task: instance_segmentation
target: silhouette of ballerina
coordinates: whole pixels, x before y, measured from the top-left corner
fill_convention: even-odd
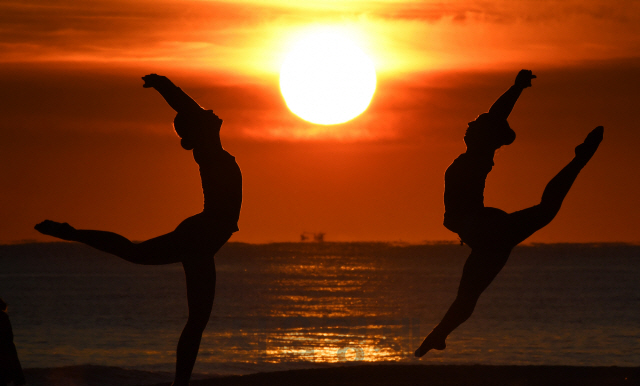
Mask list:
[[[592,157],[603,138],[603,127],[599,126],[589,133],[583,143],[575,147],[575,157],[547,184],[539,204],[513,213],[507,213],[499,209],[484,206],[484,196],[485,180],[494,165],[493,159],[495,151],[502,146],[511,144],[515,139],[515,132],[510,128],[507,119],[523,89],[531,86],[531,80],[537,77],[530,71],[522,70],[518,74],[513,85],[493,104],[488,113],[484,113],[468,124],[464,139],[468,150],[453,161],[445,173],[445,186],[444,201],[445,205],[444,226],[459,236],[472,250],[464,266],[457,297],[441,321],[424,340],[415,353],[415,357],[421,357],[431,349],[442,350],[446,348],[445,340],[450,333],[470,317],[480,296],[504,266],[513,248],[550,222],[557,214],[565,197],[579,173]]]
[[[36,225],[35,229],[44,234],[66,240],[77,241],[137,264],[158,265],[181,262],[185,270],[189,316],[178,343],[174,386],[188,385],[198,352],[203,332],[209,319],[213,304],[216,279],[214,255],[238,229],[237,224],[242,202],[242,174],[234,158],[222,148],[220,137],[221,120],[210,110],[205,110],[166,77],[152,74],[143,77],[145,88],[155,88],[177,113],[174,122],[175,131],[181,139],[181,146],[187,150],[193,150],[193,156],[200,169],[204,199],[204,208],[202,212],[186,219],[172,232],[140,243],[134,243],[119,234],[102,231],[76,229],[68,224],[46,220]]]

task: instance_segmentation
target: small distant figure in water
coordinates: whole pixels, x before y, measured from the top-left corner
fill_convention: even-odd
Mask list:
[[[603,127],[599,126],[589,133],[583,143],[575,147],[575,157],[547,184],[539,204],[513,213],[507,213],[497,208],[485,207],[483,194],[487,175],[492,170],[495,151],[502,146],[511,144],[517,136],[508,124],[507,119],[522,91],[531,85],[531,80],[537,77],[530,71],[522,70],[518,74],[513,85],[493,104],[488,113],[484,113],[468,124],[464,139],[468,150],[453,161],[445,173],[445,186],[444,201],[445,207],[444,226],[459,236],[472,250],[465,264],[456,299],[440,322],[425,339],[415,353],[415,357],[423,357],[430,349],[442,350],[446,348],[445,340],[451,332],[470,317],[480,296],[504,266],[513,248],[550,222],[557,214],[565,197],[579,173],[595,153],[603,137]]]
[[[17,386],[26,384],[25,379],[14,342],[14,338],[11,324],[7,313],[7,304],[0,298],[0,386],[4,386],[11,382]]]
[[[68,224],[46,220],[36,225],[35,229],[44,234],[66,240],[80,242],[137,264],[156,265],[182,263],[185,272],[189,313],[188,320],[178,341],[174,386],[188,385],[198,352],[203,332],[209,319],[214,299],[216,276],[214,255],[238,229],[237,225],[242,201],[242,174],[234,158],[222,148],[220,137],[221,119],[210,110],[205,110],[166,77],[152,74],[143,77],[144,83],[143,87],[156,89],[177,113],[174,122],[175,131],[181,139],[181,146],[186,150],[192,150],[195,161],[199,165],[204,197],[204,208],[202,212],[186,219],[173,232],[139,243],[134,243],[119,234],[104,231],[76,229]]]
[[[314,233],[310,232],[302,232],[300,236],[300,241],[303,242],[312,240],[315,242],[319,243],[323,243],[324,242],[324,238],[326,234],[323,232]]]

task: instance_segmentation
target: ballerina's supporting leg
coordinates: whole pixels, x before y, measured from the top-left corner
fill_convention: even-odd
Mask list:
[[[216,279],[215,264],[212,256],[183,262],[186,279],[189,316],[178,343],[177,350],[176,371],[173,386],[188,385],[200,346],[202,335],[209,320],[214,300]]]

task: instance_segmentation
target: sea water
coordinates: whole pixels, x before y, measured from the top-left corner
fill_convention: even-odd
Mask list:
[[[214,309],[202,341],[195,372],[203,374],[235,374],[314,367],[353,362],[385,362],[451,364],[613,366],[637,366],[640,360],[640,246],[624,244],[560,244],[519,246],[513,252],[508,263],[481,298],[472,317],[449,337],[446,350],[431,352],[419,361],[412,353],[447,310],[456,293],[461,271],[470,249],[454,244],[401,245],[382,243],[285,243],[258,245],[229,243],[216,255],[217,281]],[[0,296],[7,302],[22,366],[28,368],[89,364],[172,373],[175,361],[175,347],[188,313],[182,265],[138,266],[76,243],[35,243],[0,246]]]

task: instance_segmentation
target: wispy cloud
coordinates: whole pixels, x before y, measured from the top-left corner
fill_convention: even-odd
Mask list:
[[[389,73],[441,69],[501,66],[527,62],[540,65],[589,59],[631,57],[640,51],[640,4],[634,1],[533,1],[407,1],[403,2],[383,1],[175,1],[171,0],[149,1],[100,0],[79,2],[69,0],[53,1],[38,0],[29,2],[13,1],[0,3],[0,62],[62,61],[121,63],[161,63],[168,66],[207,69],[253,75],[276,74],[292,36],[311,25],[329,25],[346,27],[359,32],[365,49],[374,57],[379,71]]]

